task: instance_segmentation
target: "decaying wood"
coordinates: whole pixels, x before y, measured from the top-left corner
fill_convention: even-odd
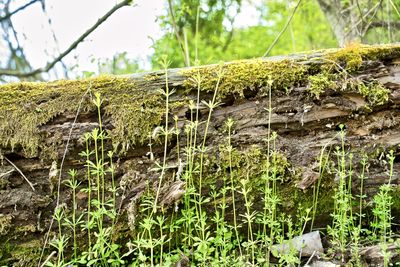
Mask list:
[[[231,142],[238,151],[245,151],[256,145],[266,154],[266,139],[270,129],[278,134],[276,142],[276,150],[285,155],[290,165],[286,170],[288,178],[283,182],[291,186],[301,194],[309,194],[318,177],[318,160],[321,149],[332,149],[341,142],[338,136],[339,124],[344,124],[346,131],[346,147],[362,152],[368,153],[371,157],[364,189],[369,198],[375,194],[381,185],[387,182],[387,166],[381,163],[389,149],[393,149],[398,155],[400,140],[400,67],[398,63],[400,58],[387,56],[383,59],[377,59],[364,62],[362,68],[351,73],[351,79],[377,80],[390,90],[388,101],[382,105],[369,107],[365,98],[358,93],[338,90],[327,90],[318,98],[310,95],[306,81],[287,92],[276,90],[272,91],[271,103],[273,108],[270,121],[268,112],[269,98],[265,91],[258,88],[252,90],[244,88],[244,97],[227,94],[221,99],[222,103],[213,113],[206,144],[218,160],[219,145],[226,144],[226,133],[223,126],[228,117],[235,121]],[[40,151],[35,155],[31,156],[19,146],[13,147],[0,147],[0,153],[11,161],[2,160],[0,167],[0,250],[7,251],[3,255],[12,256],[16,261],[21,260],[21,255],[15,255],[4,246],[29,248],[40,244],[47,229],[56,203],[54,192],[54,160],[40,156]],[[118,203],[122,215],[126,209],[135,209],[133,204],[147,188],[147,182],[152,181],[156,187],[159,175],[155,170],[155,160],[163,158],[163,143],[153,143],[151,154],[147,144],[137,144],[128,148],[126,153],[116,156],[116,179],[120,187]],[[82,160],[77,154],[83,150],[82,135],[98,127],[97,116],[94,110],[83,110],[78,116],[71,135],[69,133],[75,117],[75,112],[62,112],[50,121],[40,126],[39,132],[41,144],[46,144],[47,140],[57,139],[60,145],[56,149],[57,160],[59,165],[68,139],[70,142],[63,169],[82,168]],[[145,92],[154,91],[165,86],[165,73],[161,71],[152,73],[136,74],[130,77],[136,86]],[[179,205],[179,201],[184,192],[184,182],[167,180],[161,191],[160,203],[167,206]],[[168,70],[168,82],[170,89],[177,89],[177,93],[172,96],[171,103],[177,102],[182,96],[187,79],[180,69]],[[303,65],[322,64],[320,58],[324,51],[316,53],[273,58],[268,60],[292,60]],[[177,171],[182,164],[177,157],[177,143],[175,139],[168,144],[167,164]],[[186,105],[175,108],[172,115],[178,115],[178,125],[182,132],[191,112]],[[399,185],[400,162],[396,161],[394,165],[394,176],[391,184]],[[68,189],[63,187],[60,197],[61,203],[68,203],[72,200]],[[19,169],[34,186],[35,192],[30,187],[10,165],[10,161]],[[209,111],[203,104],[198,107],[200,119],[205,122]],[[105,129],[113,129],[113,120],[105,114],[103,118]],[[196,100],[197,91],[193,90],[183,96],[188,99]],[[212,98],[212,93],[201,92],[201,99],[208,100]],[[289,209],[294,208],[294,204],[287,197],[284,208]],[[322,221],[329,220],[329,212],[320,215]],[[329,188],[321,188],[321,198],[330,196],[324,194]],[[80,202],[84,203],[86,199],[85,195],[78,195]],[[199,132],[203,132],[205,123],[199,125]],[[355,193],[359,182],[354,178]],[[182,133],[181,145],[185,143],[185,137]],[[126,219],[122,218],[118,222],[127,224]],[[61,178],[65,179],[67,175],[63,173]]]

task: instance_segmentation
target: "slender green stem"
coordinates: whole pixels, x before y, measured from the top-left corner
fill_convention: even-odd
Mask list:
[[[90,135],[85,136],[86,150],[86,162],[87,168],[86,172],[88,184],[88,193],[87,212],[87,220],[88,238],[88,253],[90,256],[91,252],[91,189],[92,191],[91,176],[89,163],[90,159],[89,142]]]
[[[316,186],[314,184],[313,191],[313,201],[312,216],[310,228],[310,232],[313,231],[314,222],[318,205],[319,193],[319,191],[322,179],[324,175],[326,167],[329,161],[329,157],[331,149],[331,147],[325,157],[324,158],[326,148],[329,144],[331,142],[328,142],[322,149],[320,154],[319,161],[319,171],[318,178]]]
[[[229,173],[230,177],[232,201],[233,217],[234,228],[236,240],[238,244],[239,252],[242,257],[242,252],[240,240],[238,230],[237,220],[236,207],[236,201],[235,194],[236,186],[234,181],[234,177],[232,165],[232,154],[231,133],[231,128],[233,124],[233,121],[228,120],[227,124],[228,128],[228,148],[229,168]]]
[[[76,189],[75,184],[72,188],[73,194],[72,198],[73,200],[72,218],[73,230],[73,243],[74,259],[77,259],[77,244],[76,227],[76,211],[77,207],[76,202]],[[72,175],[73,183],[75,182],[75,177],[73,176]]]
[[[98,94],[99,100],[98,98],[98,103],[99,103],[97,107],[99,124],[99,135],[101,144],[100,145],[101,155],[101,159],[99,163],[101,164],[100,172],[101,180],[101,188],[102,194],[101,198],[102,208],[104,208],[105,200],[105,181],[104,170],[103,166],[105,157],[104,154],[104,134],[103,129],[101,116],[101,112],[100,107],[101,109],[101,102],[100,97]]]
[[[168,122],[169,114],[169,99],[170,93],[168,81],[168,75],[167,62],[165,62],[165,95],[166,99],[165,101],[166,105],[165,110],[165,116],[164,143],[164,154],[162,168],[161,174],[159,180],[159,182],[156,195],[154,202],[153,211],[155,213],[157,209],[158,201],[159,196],[162,185],[163,179],[165,175],[166,165],[167,154],[168,144],[168,138],[169,132],[168,128],[169,120]]]

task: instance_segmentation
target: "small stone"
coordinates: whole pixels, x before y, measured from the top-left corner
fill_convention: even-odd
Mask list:
[[[284,240],[282,244],[273,245],[272,249],[279,253],[277,254],[282,254],[289,253],[290,250],[294,248],[300,253],[302,257],[309,257],[312,255],[324,252],[321,240],[319,231],[315,231],[308,233],[301,236],[297,236],[290,240]]]
[[[336,107],[336,104],[332,103],[328,103],[325,105],[327,108],[331,108]]]
[[[318,260],[313,262],[309,265],[305,265],[304,267],[306,266],[311,267],[337,267],[341,266],[328,261],[320,261]]]

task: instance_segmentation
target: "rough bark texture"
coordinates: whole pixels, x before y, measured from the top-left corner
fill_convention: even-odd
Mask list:
[[[338,42],[339,46],[343,47],[347,44],[356,42],[360,42],[360,41],[364,34],[363,32],[362,23],[363,20],[357,12],[356,8],[348,6],[344,7],[342,1],[338,0],[318,0],[319,5],[326,16],[329,22]],[[352,3],[353,6],[357,5]]]
[[[205,171],[204,194],[209,193],[208,184],[221,185],[221,172],[226,172],[226,152],[220,147],[228,143],[225,122],[229,117],[235,121],[232,143],[236,157],[234,167],[239,175],[250,175],[256,184],[262,173],[261,167],[265,162],[269,127],[278,134],[275,147],[280,156],[282,194],[285,200],[283,209],[295,213],[298,203],[310,204],[312,187],[318,177],[318,159],[321,149],[339,145],[339,125],[344,123],[346,131],[346,147],[354,152],[354,168],[357,173],[362,152],[369,154],[368,178],[365,182],[365,192],[371,198],[387,180],[387,165],[381,163],[390,148],[398,155],[400,140],[400,86],[400,46],[379,46],[375,47],[353,47],[340,50],[330,50],[286,57],[228,63],[224,65],[168,71],[168,87],[177,91],[171,96],[170,127],[174,127],[173,114],[178,117],[177,124],[181,131],[179,140],[182,163],[185,164],[183,145],[186,141],[184,128],[190,118],[196,115],[196,107],[191,111],[188,107],[189,100],[197,100],[196,74],[200,73],[203,80],[199,99],[208,101],[212,99],[216,85],[216,70],[224,70],[216,95],[221,104],[212,115],[207,137],[207,156],[204,163]],[[160,71],[119,78],[111,77],[72,82],[54,82],[46,84],[16,84],[0,87],[0,138],[0,151],[3,158],[0,167],[0,260],[9,264],[29,265],[38,258],[55,207],[58,176],[50,173],[59,170],[67,139],[70,143],[62,169],[62,180],[67,178],[66,171],[71,168],[83,170],[84,160],[77,154],[85,148],[81,136],[99,126],[96,110],[91,103],[91,92],[100,91],[103,97],[102,120],[112,139],[107,141],[107,149],[116,148],[115,160],[117,164],[116,177],[119,186],[124,181],[126,192],[119,189],[118,206],[122,206],[121,217],[118,222],[121,236],[128,238],[131,232],[125,210],[146,190],[146,181],[150,181],[155,189],[160,173],[154,170],[155,162],[149,155],[148,136],[152,130],[165,121],[163,114],[165,104],[157,89],[165,87],[165,73]],[[179,168],[177,140],[173,135],[168,145],[167,162],[171,167],[164,179],[160,203],[167,207],[178,201],[184,191],[184,183],[172,178]],[[323,178],[319,204],[317,224],[328,221],[335,177],[331,173]],[[163,160],[163,143],[152,140],[152,150],[155,161]],[[71,191],[62,184],[60,202],[70,204]],[[206,121],[209,111],[205,104],[199,104],[199,121]],[[396,159],[392,183],[397,185],[400,166]],[[80,192],[78,206],[84,207],[87,196]],[[269,122],[269,84],[272,88],[271,97],[272,114]],[[199,145],[206,124],[199,125]],[[400,198],[395,189],[395,217]],[[356,193],[359,184],[355,173],[353,186]],[[34,192],[15,165],[34,186]],[[82,98],[82,104],[75,123],[74,118]],[[27,117],[32,124],[27,126]]]

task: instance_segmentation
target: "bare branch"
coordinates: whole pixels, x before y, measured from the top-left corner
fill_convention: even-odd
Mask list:
[[[184,43],[182,36],[181,36],[178,28],[173,10],[172,4],[171,0],[168,0],[168,3],[169,11],[172,21],[172,23],[176,37],[177,40],[180,46],[184,59],[185,65],[186,67],[190,66],[190,62],[189,60],[187,48],[185,50]]]
[[[40,73],[47,72],[51,69],[66,56],[72,51],[88,36],[104,22],[115,12],[119,9],[130,4],[133,0],[125,0],[120,3],[116,5],[100,18],[99,18],[97,22],[85,32],[76,40],[63,52],[45,66],[46,67],[39,68],[29,72],[20,72],[16,70],[0,69],[0,75],[8,76],[12,76],[22,78],[36,75]]]
[[[268,55],[272,49],[276,44],[279,40],[280,38],[287,29],[291,22],[297,10],[300,5],[302,0],[299,0],[296,5],[291,15],[286,23],[284,27],[279,33],[276,37],[275,39],[264,54],[263,57],[269,56]]]
[[[369,17],[369,21],[373,21],[371,20],[375,17],[377,9],[381,3],[383,1],[381,0],[378,2],[361,17],[346,33],[346,37],[347,36],[351,33],[352,30],[357,28],[367,17]],[[374,12],[372,16],[369,15],[371,14],[369,13]],[[362,35],[365,35],[365,32],[363,32]],[[367,29],[370,26],[366,26]]]
[[[321,0],[317,0],[318,4],[320,5],[322,10],[331,10],[332,8],[332,3],[326,2],[328,1]]]
[[[10,17],[23,10],[35,3],[40,1],[42,0],[31,0],[31,1],[24,5],[11,12],[8,13],[8,11],[5,16],[0,17],[0,21],[6,20],[10,18]]]
[[[34,192],[35,190],[35,189],[33,185],[29,180],[17,166],[10,160],[4,155],[3,154],[3,158],[13,167],[14,167],[17,172],[22,176],[32,189]]]
[[[400,21],[390,21],[392,22],[384,21],[375,21],[370,24],[370,28],[389,27],[388,26],[389,22],[390,23],[390,27],[397,28],[395,29],[400,29]]]
[[[358,8],[359,15],[361,18],[363,24],[366,24],[366,22],[365,22],[363,17],[364,17],[362,9],[360,5],[359,0],[356,0],[357,10]],[[361,25],[361,28],[363,28],[363,25]]]
[[[365,25],[363,30],[362,34],[364,37],[370,28],[371,23],[373,23],[373,20],[377,14],[378,10],[378,8],[375,8],[375,9],[373,13],[369,18],[367,25]],[[380,0],[377,7],[381,6],[383,0]]]

